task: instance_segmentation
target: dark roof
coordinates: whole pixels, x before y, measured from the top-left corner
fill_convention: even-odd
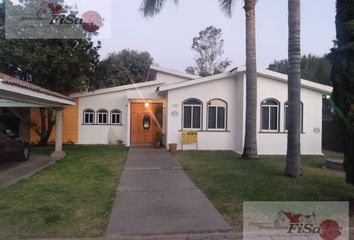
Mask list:
[[[0,73],[0,78],[4,84],[13,85],[18,87],[45,94],[60,98],[69,100],[73,100],[67,96],[38,86],[27,82],[22,80],[20,80],[10,76],[3,73]]]

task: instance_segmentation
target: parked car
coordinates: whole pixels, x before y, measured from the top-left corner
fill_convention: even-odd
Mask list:
[[[2,124],[0,124],[0,161],[6,161],[10,160],[19,161],[26,161],[29,159],[30,153],[30,147],[29,143],[19,138],[19,136]]]

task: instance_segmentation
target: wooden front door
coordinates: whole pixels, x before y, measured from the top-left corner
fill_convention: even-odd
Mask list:
[[[149,106],[145,106],[145,103],[131,103],[131,145],[150,145],[155,144],[156,138],[156,134],[162,131],[162,104],[158,104],[150,103]]]

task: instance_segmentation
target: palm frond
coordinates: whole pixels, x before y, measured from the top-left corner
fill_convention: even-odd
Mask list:
[[[140,11],[143,13],[144,17],[152,17],[157,14],[161,11],[164,5],[167,1],[168,0],[143,0],[142,5],[141,3]],[[175,4],[179,3],[178,2],[178,0],[174,0]]]
[[[233,6],[235,2],[235,0],[219,0],[220,4],[220,6],[223,12],[228,16],[232,16],[232,12]]]

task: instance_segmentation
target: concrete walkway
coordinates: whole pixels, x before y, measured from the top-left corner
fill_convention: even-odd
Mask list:
[[[0,162],[0,188],[3,188],[15,183],[34,174],[48,166],[55,163],[58,159],[47,156],[32,155],[28,161],[18,161]]]
[[[106,238],[115,238],[126,235],[145,235],[170,234],[228,232],[232,229],[224,220],[209,201],[195,185],[191,182],[172,155],[163,149],[148,149],[130,148],[127,161],[118,189],[118,195],[115,201],[106,233]]]

